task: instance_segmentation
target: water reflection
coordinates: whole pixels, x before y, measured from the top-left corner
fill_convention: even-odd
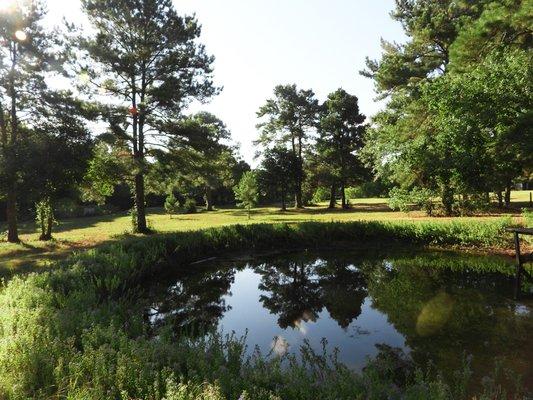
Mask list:
[[[190,334],[204,332],[216,328],[219,320],[232,307],[227,304],[223,296],[228,293],[235,277],[235,270],[226,268],[219,270],[197,270],[187,274],[182,274],[178,279],[171,283],[163,282],[151,288],[151,298],[153,302],[144,314],[154,330],[164,325],[171,325],[176,335],[185,332]]]
[[[171,325],[177,334],[202,332],[216,328],[243,334],[247,330],[250,349],[257,345],[266,353],[271,350],[278,355],[297,350],[305,338],[319,351],[321,339],[325,336],[332,347],[338,347],[340,360],[355,368],[362,368],[367,357],[377,354],[376,345],[382,343],[405,350],[416,364],[426,366],[430,361],[444,376],[450,376],[461,367],[465,355],[473,355],[473,368],[480,377],[491,372],[496,358],[502,358],[504,365],[522,374],[526,380],[532,381],[533,342],[530,335],[533,330],[532,304],[526,300],[519,303],[512,299],[513,287],[512,278],[497,272],[478,274],[477,270],[501,270],[510,267],[505,260],[495,258],[438,253],[402,254],[382,257],[349,253],[304,254],[266,257],[247,263],[232,262],[190,267],[191,271],[151,287],[150,305],[146,310],[147,320],[155,331],[164,324]]]

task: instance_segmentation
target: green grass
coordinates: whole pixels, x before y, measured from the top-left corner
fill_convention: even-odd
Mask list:
[[[378,198],[351,200],[352,210],[328,210],[326,203],[303,210],[289,210],[283,213],[277,207],[263,207],[254,210],[250,222],[244,209],[225,208],[212,212],[201,212],[197,214],[178,215],[171,218],[160,209],[150,209],[148,215],[149,225],[158,232],[188,231],[237,224],[264,223],[293,223],[309,221],[320,221],[320,222],[369,220],[382,221],[421,221],[431,219],[420,212],[405,213],[392,211],[388,208],[386,199]],[[112,240],[118,235],[122,235],[130,230],[130,217],[125,213],[105,216],[71,219],[61,221],[59,226],[55,228],[54,241],[50,243],[39,242],[34,222],[21,224],[21,244],[0,243],[0,271],[28,271],[44,266],[57,259],[63,258],[74,250],[90,248]],[[519,206],[526,206],[529,199],[529,191],[512,192],[512,201],[518,208],[503,212],[495,212],[474,217],[452,218],[457,221],[489,221],[504,216],[514,217],[516,222],[521,223]],[[446,221],[450,218],[432,218],[437,221]],[[0,232],[4,229],[0,225]]]
[[[509,221],[498,220],[489,222],[376,222],[235,225],[226,227],[128,238],[74,255],[48,271],[13,277],[0,292],[0,398],[11,399],[33,398],[38,399],[193,399],[205,390],[205,399],[237,399],[246,392],[249,399],[316,399],[393,398],[419,399],[462,399],[461,390],[418,372],[407,373],[400,359],[383,357],[371,362],[363,373],[358,375],[324,354],[316,354],[307,348],[303,348],[303,364],[295,359],[287,359],[288,365],[282,366],[279,358],[267,358],[257,354],[251,358],[244,357],[244,342],[240,338],[209,335],[204,339],[194,340],[173,336],[170,329],[164,328],[155,335],[147,331],[137,298],[140,283],[167,268],[185,268],[190,261],[226,251],[331,246],[340,241],[352,243],[384,242],[389,243],[486,246],[503,245],[501,233]],[[505,395],[491,392],[479,398],[504,399]]]

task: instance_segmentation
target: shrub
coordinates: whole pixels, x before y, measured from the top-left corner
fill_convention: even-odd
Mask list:
[[[389,193],[389,207],[394,210],[399,210],[403,212],[407,212],[414,206],[424,211],[427,215],[431,216],[433,214],[435,207],[434,199],[435,197],[435,193],[429,189],[416,187],[409,191],[399,188],[393,188]]]
[[[196,200],[192,198],[188,198],[184,200],[182,207],[183,212],[187,214],[197,213],[197,207]]]
[[[402,212],[408,212],[412,203],[409,191],[396,187],[389,191],[389,198],[388,202],[389,206],[392,210],[398,210]]]
[[[311,201],[315,204],[322,202],[327,201],[330,199],[330,195],[331,193],[329,189],[322,186],[319,186],[314,193]]]
[[[179,212],[180,207],[179,202],[176,198],[173,193],[170,193],[167,197],[165,201],[164,206],[165,212],[171,216]]]

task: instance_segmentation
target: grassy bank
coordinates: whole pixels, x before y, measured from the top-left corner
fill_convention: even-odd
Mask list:
[[[244,356],[244,342],[238,338],[210,335],[200,341],[173,337],[169,328],[151,334],[135,301],[139,283],[166,268],[182,268],[190,262],[226,251],[244,249],[264,250],[285,247],[313,248],[327,246],[339,241],[357,244],[378,240],[387,245],[394,241],[407,244],[486,247],[506,245],[502,231],[509,221],[500,220],[487,223],[453,222],[441,223],[375,222],[238,225],[200,231],[156,235],[145,238],[132,238],[74,255],[47,272],[13,277],[0,292],[0,398],[131,399],[238,399],[308,399],[389,398],[403,393],[408,398],[460,399],[464,397],[461,386],[448,386],[438,380],[403,366],[401,359],[389,352],[375,359],[363,373],[357,374],[325,356],[303,348],[303,364],[291,358],[282,367],[280,359],[256,355],[250,359]]]
[[[277,207],[264,207],[253,210],[252,219],[248,222],[245,210],[232,208],[222,209],[212,212],[201,212],[196,214],[178,215],[171,218],[160,209],[149,209],[148,222],[158,232],[166,232],[187,231],[238,224],[319,222],[382,221],[427,221],[446,222],[450,220],[446,218],[429,218],[421,212],[402,213],[393,211],[388,208],[386,199],[353,199],[351,210],[330,210],[323,204],[301,210],[289,210],[283,213]],[[55,228],[54,241],[50,243],[40,242],[33,221],[21,225],[21,244],[0,243],[0,270],[27,271],[47,265],[51,261],[64,258],[74,251],[98,246],[110,241],[130,230],[130,217],[124,213],[95,217],[79,218],[64,220]],[[524,223],[520,213],[520,207],[526,206],[529,193],[525,192],[513,192],[513,208],[505,211],[498,210],[478,216],[453,218],[453,220],[464,222],[486,222],[505,217],[511,218],[518,223]]]

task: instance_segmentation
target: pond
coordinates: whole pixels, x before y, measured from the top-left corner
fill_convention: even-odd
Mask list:
[[[161,279],[150,287],[145,316],[153,328],[170,323],[177,334],[200,332],[211,329],[247,336],[248,351],[252,353],[257,346],[262,352],[281,355],[292,352],[297,353],[306,340],[313,349],[321,353],[324,345],[329,352],[338,351],[338,360],[359,371],[366,363],[367,357],[374,357],[382,344],[401,349],[418,365],[424,368],[430,363],[448,380],[460,369],[466,358],[470,359],[475,381],[491,373],[498,361],[506,369],[521,374],[527,386],[531,388],[533,351],[533,304],[530,300],[514,301],[512,277],[498,272],[509,268],[509,259],[464,255],[449,252],[374,251],[348,251],[303,252],[226,260],[218,259],[192,265],[185,270]]]

